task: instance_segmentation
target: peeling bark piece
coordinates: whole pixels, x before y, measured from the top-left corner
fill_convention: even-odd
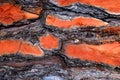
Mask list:
[[[25,19],[34,19],[39,17],[39,15],[34,14],[24,11]]]
[[[5,3],[5,4],[0,5],[0,22],[5,25],[10,25],[14,22],[16,22],[20,20],[24,19],[24,15],[23,10],[22,12],[19,6],[15,6],[15,5],[9,3]]]
[[[54,49],[58,49],[59,47],[59,39],[56,37],[50,34],[47,34],[47,35],[40,37],[40,44],[42,48],[49,50]]]
[[[21,40],[0,40],[0,55],[9,54],[13,54],[18,52],[20,48]]]
[[[99,45],[95,45],[81,44],[67,44],[65,47],[65,53],[68,57],[73,58],[78,58],[82,60],[86,60],[99,63],[103,63],[114,66],[120,66],[120,44],[117,42],[113,42],[115,43],[111,43]]]
[[[71,28],[84,26],[88,27],[86,26],[95,26],[96,27],[103,26],[107,25],[107,23],[100,20],[94,18],[80,17],[75,18],[71,20],[63,20],[54,16],[48,15],[46,21],[46,25],[49,25],[54,26],[60,28],[69,28],[67,29]]]
[[[74,3],[79,3],[80,2],[81,3],[90,5],[100,7],[105,9],[109,12],[113,13],[120,14],[120,7],[119,3],[120,5],[120,0],[112,1],[114,0],[54,0],[56,3],[57,1],[60,6],[66,6],[70,5]]]
[[[20,48],[19,52],[24,55],[28,54],[29,55],[40,56],[38,57],[43,56],[43,52],[36,44],[35,46],[30,43],[26,42],[22,42],[21,48]]]

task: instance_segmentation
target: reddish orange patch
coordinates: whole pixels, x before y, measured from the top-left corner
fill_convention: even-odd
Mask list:
[[[99,63],[100,62],[115,66],[120,66],[120,44],[117,42],[109,44],[98,45],[94,45],[82,44],[75,45],[77,44],[70,44],[66,45],[65,50],[66,55],[72,58],[78,58],[82,60],[85,60],[97,62]]]
[[[73,3],[77,3],[78,2],[91,5],[101,7],[108,10],[109,11],[115,13],[120,13],[120,7],[119,3],[120,5],[120,0],[114,0],[116,1],[112,0],[54,0],[58,2],[60,6],[65,6],[69,5]]]
[[[6,3],[7,4],[0,5],[0,22],[4,24],[5,25],[9,25],[13,23],[14,22],[16,22],[20,20],[24,19],[24,14],[21,10],[20,7],[16,6],[12,4]]]
[[[54,16],[48,15],[46,20],[46,24],[49,25],[55,26],[59,28],[71,28],[75,27],[88,26],[94,26],[98,27],[99,26],[104,26],[108,24],[102,21],[94,18],[89,18],[81,17],[75,18],[71,20],[63,20],[58,18]]]
[[[26,19],[32,19],[40,17],[38,16],[40,15],[36,15],[39,14],[40,14],[41,10],[41,7],[40,9],[36,9],[35,13],[37,13],[35,14],[27,12],[21,10],[20,6],[17,6],[13,4],[8,3],[4,3],[6,4],[0,5],[0,22],[5,25],[10,25],[14,22],[21,21],[19,20]]]
[[[22,53],[24,55],[29,54],[30,55],[39,56],[43,56],[43,53],[41,49],[37,46],[33,46],[32,44],[25,42],[21,40],[1,40],[0,43],[0,55],[9,54],[14,54],[18,52]]]
[[[21,46],[20,53],[25,54],[27,54],[37,56],[43,56],[43,53],[41,49],[37,46],[33,46],[32,44],[25,42],[23,42]]]
[[[48,35],[40,37],[40,44],[42,48],[50,50],[53,49],[57,49],[59,46],[59,39],[56,37],[52,35],[48,34]]]
[[[0,43],[0,55],[9,54],[17,53],[19,51],[21,42],[20,40],[1,40]]]

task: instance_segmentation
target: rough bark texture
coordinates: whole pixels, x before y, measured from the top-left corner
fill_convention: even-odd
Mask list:
[[[119,11],[116,10],[120,8],[119,6],[115,7],[116,3],[112,2],[114,5],[105,7],[110,3],[111,0],[108,0],[108,4],[104,1],[103,4],[97,4],[101,0],[96,0],[95,4],[90,0],[92,2],[83,2],[80,0],[22,0],[0,0],[0,40],[0,80],[120,80],[120,37],[119,39],[120,33],[120,18]],[[22,19],[19,15],[15,15],[20,12],[12,9],[17,8],[23,15]],[[4,5],[6,3],[10,5]],[[3,8],[3,4],[6,8]],[[119,4],[119,0],[117,0]],[[10,6],[12,4],[12,8]]]

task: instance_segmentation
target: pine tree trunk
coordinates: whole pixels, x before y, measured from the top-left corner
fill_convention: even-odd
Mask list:
[[[119,36],[120,32],[120,5],[119,7],[120,2],[119,0],[113,1],[115,0],[105,0],[107,1],[101,0],[0,0],[0,80],[100,80],[98,79],[105,80],[120,80],[120,40]]]

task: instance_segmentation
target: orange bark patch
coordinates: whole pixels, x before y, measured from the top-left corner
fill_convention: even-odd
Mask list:
[[[24,14],[21,10],[20,7],[16,6],[12,4],[6,3],[7,4],[0,5],[0,22],[4,24],[5,25],[9,25],[13,23],[14,22],[16,22],[20,20],[24,19]]]
[[[69,5],[73,3],[77,3],[78,2],[91,5],[101,7],[108,10],[110,12],[116,13],[120,13],[120,7],[119,3],[120,5],[120,0],[114,0],[116,1],[112,0],[54,0],[57,1],[60,6],[65,6]]]
[[[46,24],[49,25],[55,26],[59,28],[71,28],[75,27],[88,26],[94,26],[98,27],[99,26],[104,26],[108,24],[102,21],[94,18],[89,18],[81,17],[75,18],[71,20],[63,20],[58,18],[54,16],[48,15],[46,20]]]
[[[40,44],[42,47],[42,48],[50,50],[53,49],[57,49],[59,46],[59,39],[56,37],[52,35],[48,34],[48,35],[40,37]]]
[[[29,54],[27,55],[39,56],[43,56],[43,53],[41,49],[37,46],[33,46],[32,44],[25,42],[21,40],[1,40],[0,43],[0,55],[9,54],[14,54],[18,52],[22,53],[24,55]]]
[[[9,54],[17,53],[20,48],[21,41],[19,40],[1,40],[0,43],[0,55]]]
[[[41,10],[41,7],[40,9],[36,9],[35,13],[37,13],[35,14],[27,12],[21,10],[20,6],[17,6],[13,4],[8,3],[4,3],[6,4],[0,5],[0,22],[5,25],[10,25],[14,22],[15,22],[25,19],[32,19],[40,17],[38,16],[40,15],[36,15],[39,14],[40,14]]]
[[[27,54],[37,56],[43,56],[43,53],[41,49],[37,46],[33,46],[32,44],[25,42],[23,42],[21,46],[20,53],[25,54]]]
[[[115,43],[107,44],[99,45],[95,45],[81,44],[75,45],[77,44],[70,44],[66,45],[65,50],[65,54],[70,57],[73,58],[78,58],[82,60],[86,60],[100,63],[103,63],[115,66],[120,66],[120,44],[116,42]]]

